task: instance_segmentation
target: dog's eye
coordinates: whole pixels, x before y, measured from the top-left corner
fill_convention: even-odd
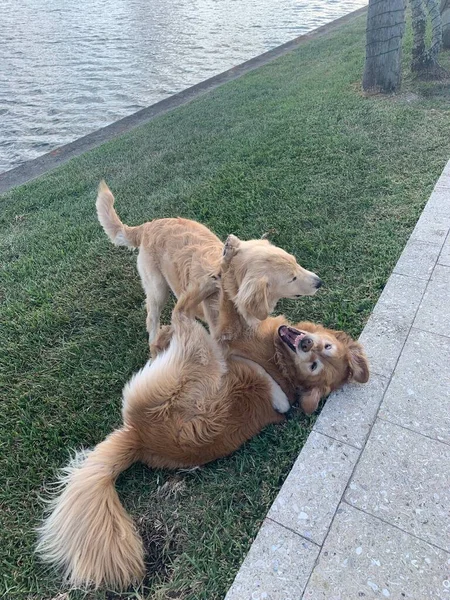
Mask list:
[[[329,350],[333,347],[332,346],[331,344],[325,344],[325,350]]]
[[[292,280],[292,282],[296,281],[297,279],[297,277],[294,277]]]
[[[311,365],[311,371],[315,371],[317,367],[317,361],[314,361]]]

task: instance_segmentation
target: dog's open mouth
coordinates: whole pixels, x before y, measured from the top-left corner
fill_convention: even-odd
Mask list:
[[[292,327],[284,326],[284,325],[279,327],[278,332],[280,339],[295,353],[301,341],[306,335],[306,333],[296,329]]]

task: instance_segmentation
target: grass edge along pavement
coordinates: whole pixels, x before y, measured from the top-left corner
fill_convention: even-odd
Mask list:
[[[114,140],[1,197],[0,344],[1,427],[1,593],[5,598],[35,600],[58,598],[61,581],[36,562],[31,552],[35,537],[33,530],[43,511],[38,497],[67,459],[70,448],[90,447],[103,439],[120,421],[121,388],[132,373],[143,365],[147,356],[144,305],[133,252],[112,247],[96,221],[94,202],[97,183],[104,176],[117,197],[117,210],[125,223],[136,224],[153,217],[181,215],[202,221],[223,238],[231,231],[247,239],[275,228],[272,241],[297,255],[301,264],[319,273],[328,285],[318,297],[280,305],[292,321],[307,317],[358,335],[377,299],[450,152],[449,104],[445,86],[417,85],[405,78],[405,94],[394,98],[364,97],[358,92],[364,57],[364,17],[325,37],[308,42],[295,51],[129,133]],[[136,520],[148,551],[149,572],[142,598],[220,599],[224,596],[260,524],[315,421],[300,416],[281,427],[270,427],[232,456],[190,473],[155,472],[136,465],[118,480],[121,501]],[[70,592],[70,599],[119,598],[104,591],[88,593]],[[139,598],[134,592],[121,597]]]

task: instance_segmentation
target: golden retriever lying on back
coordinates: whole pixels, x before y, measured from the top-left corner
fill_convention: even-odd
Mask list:
[[[344,334],[306,323],[291,327],[283,317],[268,318],[251,332],[247,347],[258,362],[230,353],[227,346],[222,346],[194,319],[195,307],[190,306],[193,296],[181,296],[173,312],[172,325],[161,330],[155,345],[156,357],[132,378],[123,391],[123,426],[89,452],[81,455],[66,469],[61,481],[63,488],[51,504],[51,513],[41,526],[38,551],[45,560],[61,568],[67,580],[74,586],[107,586],[114,589],[124,589],[144,576],[144,558],[142,540],[120,502],[114,484],[118,475],[137,460],[151,467],[176,469],[200,465],[232,453],[268,424],[280,422],[295,399],[297,390],[306,386],[311,400],[315,382],[319,386],[326,382],[327,390],[335,389],[348,381],[366,382],[368,377],[368,365],[361,346]],[[315,376],[311,361],[313,354],[320,363],[320,371]],[[230,301],[224,310],[235,310]],[[215,292],[215,282],[211,283],[210,293]],[[203,290],[200,299],[209,295]]]
[[[114,209],[114,197],[105,182],[100,182],[96,204],[99,221],[113,244],[139,248],[137,265],[146,297],[149,344],[153,342],[160,325],[160,315],[171,289],[177,298],[182,293],[196,290],[206,284],[211,277],[218,274],[224,244],[206,227],[194,221],[181,218],[170,218],[158,219],[133,228],[122,223]],[[233,262],[233,277],[229,277],[230,285],[228,292],[238,311],[249,324],[256,324],[267,317],[281,298],[295,298],[306,295],[313,295],[321,285],[321,280],[317,275],[301,267],[293,256],[264,240],[240,241],[240,254]],[[210,325],[216,323],[218,295],[213,296],[197,310],[197,316],[205,319]]]

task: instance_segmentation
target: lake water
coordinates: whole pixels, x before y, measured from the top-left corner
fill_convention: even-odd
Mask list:
[[[0,173],[184,89],[366,4],[365,0],[0,0]]]

